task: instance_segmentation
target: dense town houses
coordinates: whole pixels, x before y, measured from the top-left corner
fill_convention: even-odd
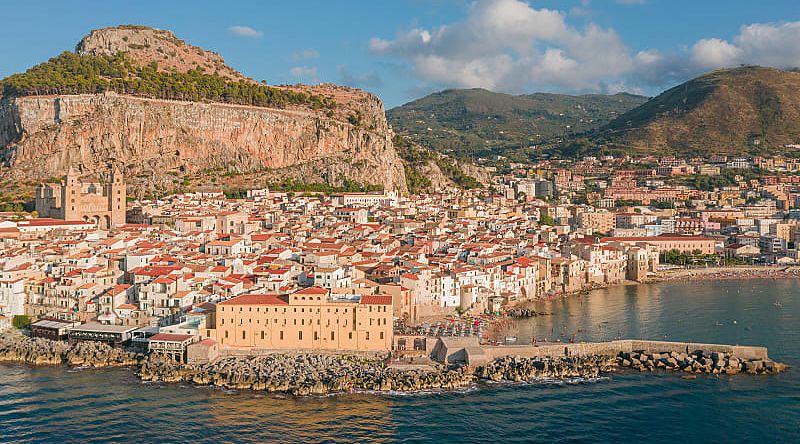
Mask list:
[[[644,282],[660,278],[668,267],[763,263],[792,264],[797,262],[800,214],[795,210],[800,182],[785,174],[793,164],[762,159],[695,159],[615,158],[608,156],[567,163],[551,159],[495,177],[486,189],[444,190],[431,194],[404,196],[393,193],[290,194],[262,189],[249,191],[243,198],[227,198],[222,192],[197,192],[121,204],[128,217],[120,219],[115,196],[124,188],[121,173],[111,170],[108,183],[84,180],[71,170],[60,185],[43,185],[36,195],[41,217],[13,213],[0,216],[0,328],[16,318],[40,322],[34,331],[78,340],[101,337],[110,342],[125,341],[178,356],[195,343],[204,350],[251,349],[390,350],[394,324],[414,325],[452,315],[496,312],[518,303],[632,281]],[[754,179],[753,168],[770,169],[769,175]],[[704,177],[728,178],[706,187]]]

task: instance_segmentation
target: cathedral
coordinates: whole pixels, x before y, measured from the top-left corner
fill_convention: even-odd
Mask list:
[[[123,176],[117,167],[113,166],[110,171],[109,180],[105,183],[81,180],[80,176],[71,166],[60,184],[42,184],[36,189],[35,208],[39,217],[69,220],[81,220],[94,223],[100,228],[109,228],[124,224],[126,215],[126,187]]]

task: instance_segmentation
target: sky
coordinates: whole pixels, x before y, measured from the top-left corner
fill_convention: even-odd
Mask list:
[[[187,42],[220,53],[232,67],[252,78],[278,84],[330,82],[367,89],[382,98],[387,109],[442,89],[478,87],[513,95],[541,91],[576,94],[629,92],[652,95],[711,69],[749,64],[788,68],[800,67],[800,0],[301,0],[243,1],[235,0],[154,1],[74,0],[66,1],[4,0],[0,39],[5,42],[0,58],[0,78],[22,71],[73,47],[89,30],[122,24],[140,24],[170,30]]]

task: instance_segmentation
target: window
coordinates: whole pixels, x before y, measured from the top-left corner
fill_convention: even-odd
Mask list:
[[[335,337],[335,333],[332,331],[331,330],[330,337],[331,341],[333,341]]]
[[[352,339],[352,332],[349,332],[348,335],[348,339]]]
[[[284,339],[284,333],[285,332],[281,331],[279,333],[279,339],[282,340]]]
[[[301,340],[303,339],[303,332],[301,331],[299,332],[298,333],[298,339]]]
[[[379,335],[379,336],[381,340],[384,339],[384,332],[380,332]]]
[[[226,329],[225,331],[225,335],[224,335],[226,339],[229,337],[229,333]]]
[[[368,337],[370,336],[368,331],[366,332],[365,333],[365,339],[367,340],[371,339]]]
[[[265,332],[263,331],[261,331],[261,340],[264,340],[265,338]],[[382,333],[381,334],[382,336]]]
[[[242,338],[243,340],[246,339],[246,331],[242,331]]]
[[[315,341],[319,339],[318,332],[315,331],[314,334],[314,339]]]

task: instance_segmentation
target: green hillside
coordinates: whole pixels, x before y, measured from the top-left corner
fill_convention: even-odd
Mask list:
[[[642,105],[623,114],[590,136],[592,143],[605,145],[607,150],[629,153],[698,155],[721,154],[775,154],[787,152],[786,145],[800,144],[800,73],[770,68],[747,66],[713,71],[670,89]]]
[[[489,156],[493,154],[510,153],[516,149],[558,141],[605,125],[616,117],[645,102],[648,98],[624,93],[612,95],[583,95],[577,96],[541,93],[516,96],[492,92],[482,89],[441,91],[389,110],[387,116],[395,131],[424,146],[456,156]]]

